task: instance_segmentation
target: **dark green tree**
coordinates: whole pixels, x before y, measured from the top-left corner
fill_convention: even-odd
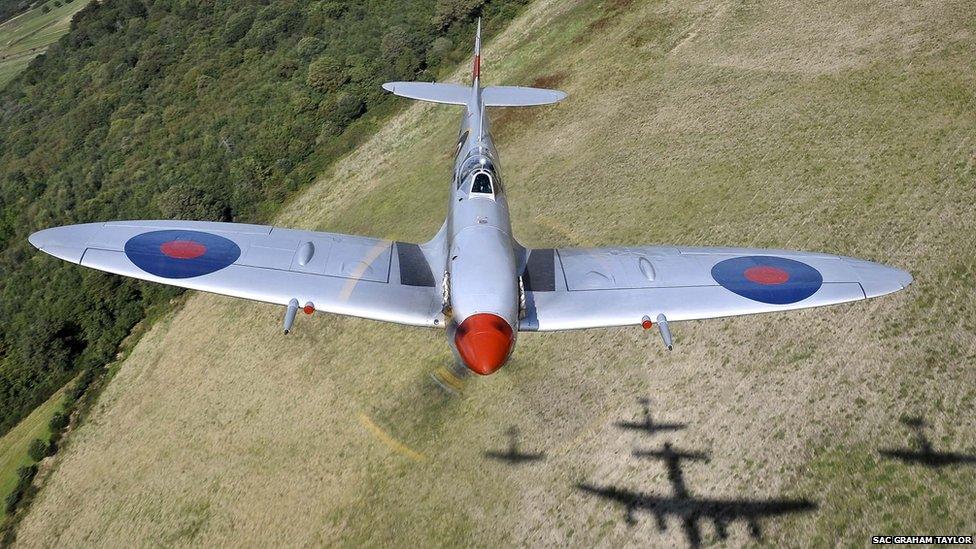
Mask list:
[[[39,461],[47,456],[48,448],[48,444],[40,439],[33,439],[28,448],[28,454],[32,460]]]
[[[323,93],[330,93],[339,89],[344,83],[348,81],[348,75],[345,70],[345,66],[335,58],[331,56],[325,55],[318,58],[309,65],[308,69],[307,84],[311,87]]]

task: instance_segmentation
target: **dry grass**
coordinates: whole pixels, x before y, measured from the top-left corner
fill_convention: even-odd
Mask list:
[[[574,490],[580,480],[665,496],[669,485],[661,464],[633,459],[630,451],[672,440],[679,447],[710,452],[711,462],[686,466],[685,481],[695,495],[722,497],[808,497],[818,511],[762,522],[766,541],[864,544],[871,533],[972,533],[976,514],[976,468],[928,470],[879,459],[877,448],[909,445],[902,415],[925,416],[935,448],[976,454],[976,316],[974,230],[976,220],[973,10],[966,2],[816,4],[691,1],[607,3],[540,0],[485,50],[484,75],[492,83],[528,84],[541,75],[558,75],[571,98],[559,106],[505,118],[496,125],[518,237],[527,245],[640,243],[731,244],[823,250],[883,261],[912,270],[917,282],[907,291],[879,300],[831,309],[676,326],[677,348],[666,354],[655,336],[628,329],[522,336],[513,362],[493,377],[472,383],[463,399],[444,398],[427,382],[427,372],[450,359],[442,334],[321,315],[302,319],[291,337],[280,336],[278,309],[200,294],[144,337],[68,447],[18,532],[23,545],[475,544],[665,545],[684,539],[677,522],[662,533],[648,516],[628,528],[620,508]],[[419,105],[406,111],[289,206],[280,224],[421,240],[436,232],[443,216],[456,112]],[[647,438],[619,430],[613,422],[636,417],[638,397],[651,396],[658,419],[688,423],[685,431]],[[507,427],[518,425],[525,450],[547,453],[539,464],[511,467],[483,458],[484,450],[504,448]],[[729,527],[732,545],[750,541],[744,524]]]

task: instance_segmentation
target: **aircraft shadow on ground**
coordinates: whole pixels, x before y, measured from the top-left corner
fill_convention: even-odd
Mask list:
[[[649,435],[653,435],[660,432],[668,432],[686,429],[686,424],[682,423],[666,423],[656,422],[653,420],[650,408],[650,399],[646,398],[639,398],[638,402],[642,407],[642,421],[619,421],[615,424],[619,429],[640,431]]]
[[[728,539],[728,525],[738,521],[745,522],[751,537],[756,540],[762,540],[761,520],[796,513],[812,512],[818,508],[816,502],[806,499],[771,498],[767,499],[733,498],[713,498],[694,495],[685,483],[683,467],[684,462],[708,463],[711,457],[703,452],[676,449],[670,442],[665,442],[660,450],[636,450],[632,453],[635,458],[659,461],[664,464],[671,489],[671,495],[661,495],[613,486],[600,486],[585,482],[577,484],[577,489],[587,494],[619,503],[625,507],[625,523],[631,526],[636,524],[636,515],[639,510],[655,517],[659,531],[667,531],[669,519],[678,519],[689,546],[698,547],[702,544],[702,525],[711,523],[717,536],[723,540]],[[661,431],[684,429],[686,424],[654,424],[650,419],[649,403],[642,398],[645,421],[641,423],[618,422],[617,426],[624,429],[633,429],[653,434]]]
[[[899,460],[909,464],[925,466],[931,468],[938,468],[947,466],[962,465],[976,466],[976,455],[954,452],[936,451],[924,431],[928,426],[922,417],[908,417],[900,420],[901,423],[911,429],[913,433],[915,448],[891,448],[878,450],[879,455],[886,458]]]
[[[508,448],[503,451],[486,451],[482,454],[487,458],[506,463],[510,465],[521,465],[541,461],[545,459],[545,452],[535,453],[525,452],[520,449],[519,434],[519,430],[516,426],[512,426],[506,431],[509,441]]]

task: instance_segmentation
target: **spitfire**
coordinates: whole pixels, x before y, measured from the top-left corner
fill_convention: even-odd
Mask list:
[[[480,375],[494,374],[512,355],[519,332],[564,330],[616,326],[657,326],[668,349],[673,345],[669,322],[798,309],[861,300],[901,290],[913,281],[907,272],[871,262],[827,254],[758,249],[663,246],[528,249],[517,242],[512,229],[507,195],[487,114],[490,108],[543,106],[561,101],[567,94],[553,90],[507,86],[482,87],[480,23],[476,37],[471,85],[418,82],[391,82],[382,87],[398,96],[459,107],[462,113],[448,195],[447,219],[436,235],[425,244],[395,242],[365,237],[243,224],[182,221],[115,221],[50,228],[30,235],[30,243],[50,255],[91,268],[150,281],[285,306],[284,332],[291,331],[299,306],[306,314],[319,311],[446,330],[447,341],[460,365]]]

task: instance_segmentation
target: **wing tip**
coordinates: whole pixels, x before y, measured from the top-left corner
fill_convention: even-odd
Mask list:
[[[910,272],[903,270],[899,269],[895,269],[899,277],[898,280],[902,287],[902,289],[905,289],[913,283],[914,279]]]
[[[914,282],[913,276],[906,270],[877,263],[851,258],[846,258],[847,262],[855,271],[866,298],[878,297],[906,289],[910,285]]]
[[[43,230],[32,233],[28,236],[28,242],[33,246],[39,250],[43,252],[43,239],[42,234],[40,234],[44,232]]]
[[[888,266],[879,266],[882,271],[874,282],[874,295],[868,297],[875,297],[903,290],[913,283],[914,279],[908,271]]]
[[[47,254],[72,263],[80,264],[86,250],[89,239],[103,226],[100,222],[91,224],[71,225],[44,229],[33,233],[28,236],[28,242],[40,251]]]

